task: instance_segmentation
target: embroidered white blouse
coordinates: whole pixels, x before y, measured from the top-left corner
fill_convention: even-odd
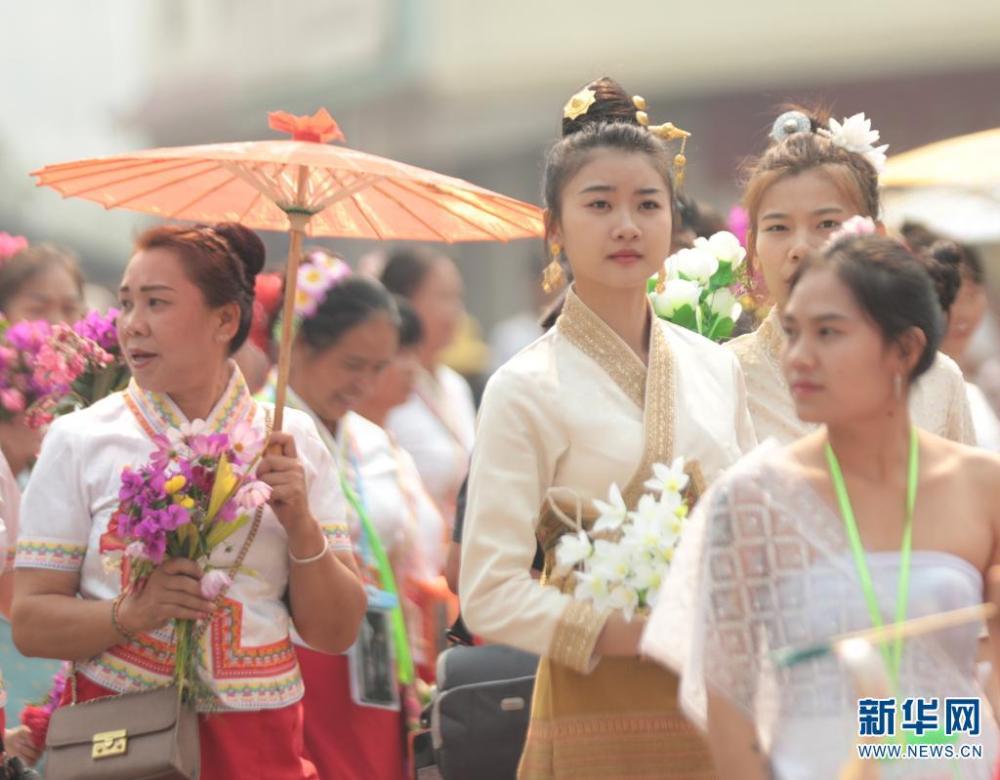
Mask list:
[[[121,571],[109,565],[106,553],[122,544],[107,528],[118,501],[122,468],[145,465],[155,448],[150,434],[185,418],[168,397],[142,392],[134,384],[123,393],[116,393],[85,409],[54,421],[24,495],[16,567],[49,569],[80,574],[79,595],[88,599],[112,599],[121,592]],[[269,506],[241,569],[201,639],[205,669],[201,674],[218,699],[200,704],[199,709],[259,710],[282,707],[298,701],[303,695],[302,681],[289,634],[291,619],[283,600],[289,577],[286,532]],[[78,665],[78,671],[100,685],[119,693],[169,685],[173,667],[173,633],[169,626],[111,648]],[[336,550],[351,550],[345,519],[345,502],[336,478],[332,457],[316,433],[311,418],[295,410],[286,410],[284,429],[293,435],[305,471],[311,510]],[[241,419],[249,419],[264,432],[265,407],[251,398],[239,370],[234,368],[229,386],[207,420],[212,430],[227,431]],[[253,524],[249,523],[213,552],[211,564],[225,569],[235,560]]]
[[[460,487],[467,474],[475,429],[475,408],[470,388],[464,378],[449,367],[440,365],[433,375],[425,370],[419,371],[415,389],[406,403],[391,411],[386,421],[386,428],[400,446],[412,456],[424,484],[450,529],[454,521],[455,501]]]
[[[781,370],[780,354],[784,341],[784,335],[774,307],[757,330],[725,343],[739,361],[746,379],[749,409],[758,440],[763,441],[773,437],[782,445],[798,439],[816,428],[814,424],[801,421],[796,414],[794,403]],[[910,411],[913,422],[922,429],[961,443],[975,445],[976,438],[962,373],[953,360],[939,352],[930,369],[917,380],[910,393]]]
[[[586,508],[594,498],[606,499],[612,481],[628,494],[630,481],[639,486],[650,476],[652,463],[680,455],[697,464],[704,479],[711,480],[756,444],[741,372],[732,354],[700,336],[654,318],[649,369],[606,324],[571,291],[557,325],[499,369],[488,382],[481,408],[470,478],[462,550],[460,593],[463,616],[472,631],[488,639],[543,655],[584,673],[593,667],[593,647],[607,617],[556,588],[542,585],[530,575],[545,496],[578,497]]]

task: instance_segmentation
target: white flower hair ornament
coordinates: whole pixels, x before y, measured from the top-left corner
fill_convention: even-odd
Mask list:
[[[886,162],[886,151],[889,145],[874,146],[880,139],[880,132],[871,128],[871,120],[866,117],[864,113],[858,113],[850,117],[846,117],[840,122],[833,118],[829,119],[828,128],[818,128],[817,133],[829,139],[836,145],[848,151],[861,155],[874,167],[877,172],[881,172]]]

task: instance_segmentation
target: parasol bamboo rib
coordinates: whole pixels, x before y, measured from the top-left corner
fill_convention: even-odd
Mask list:
[[[148,175],[181,168],[191,165],[193,161],[189,160],[178,161],[172,158],[156,159],[142,159],[130,158],[117,165],[110,165],[97,169],[92,160],[79,163],[70,163],[63,166],[53,166],[45,171],[54,179],[48,185],[61,191],[60,187],[67,183],[94,176],[112,174],[142,168],[148,168],[141,175]],[[63,171],[75,171],[82,170],[82,172],[67,176],[61,175]],[[154,166],[166,166],[158,168]]]
[[[148,195],[164,190],[175,185],[189,180],[203,174],[222,169],[221,165],[216,164],[214,167],[203,170],[194,175],[190,175],[184,176],[160,183],[156,186],[122,198],[110,201],[104,204],[106,209],[117,207],[133,202]]]
[[[361,217],[369,226],[379,240],[385,240],[385,236],[376,221],[372,219],[368,209],[360,198],[353,196],[348,200],[348,205],[353,206],[355,210],[359,213]]]
[[[179,215],[191,208],[197,203],[214,194],[238,179],[234,174],[230,174],[230,177],[219,184],[201,193],[191,201],[167,214],[171,218],[180,218]]]
[[[493,234],[485,230],[478,224],[456,213],[442,200],[435,201],[426,193],[418,188],[415,192],[398,181],[392,183],[420,198],[434,202],[443,210],[472,227],[481,233],[491,238],[497,238]],[[382,188],[377,188],[380,193],[397,204],[410,214],[422,224],[427,225],[425,221],[419,217],[397,197]],[[431,228],[439,239],[447,243],[452,243],[449,239],[441,234],[437,229]]]
[[[85,196],[95,190],[100,190],[112,185],[122,184],[134,181],[140,181],[151,176],[157,176],[175,171],[182,171],[189,170],[195,163],[187,162],[182,165],[174,165],[157,168],[153,170],[147,170],[137,173],[133,172],[129,175],[114,179],[102,180],[96,184],[91,184],[81,189],[63,193],[64,195],[79,196]],[[199,170],[188,174],[180,179],[171,180],[171,184],[197,177],[203,172]],[[96,173],[92,172],[86,176],[74,177],[74,180],[89,178],[103,174],[105,172]],[[169,185],[161,183],[155,188],[147,191],[147,194]],[[214,161],[200,161],[197,165],[212,165]]]
[[[373,186],[373,190],[377,192],[387,199],[394,203],[403,211],[412,217],[415,221],[421,225],[436,237],[440,238],[441,234],[435,227],[422,218],[404,203],[387,191],[385,187],[377,184]],[[366,211],[369,207],[355,198],[355,204],[359,211],[364,215]]]
[[[395,182],[395,184],[411,194],[437,204],[442,208],[453,216],[478,230],[489,237],[496,238],[495,234],[458,212],[443,199],[436,199],[429,193],[419,188],[413,188],[400,181]],[[503,221],[516,227],[522,227],[509,219],[500,218]],[[454,197],[452,193],[438,190],[438,193],[443,196]],[[469,206],[469,202],[457,197],[454,198]]]
[[[263,192],[256,191],[250,201],[246,209],[241,212],[237,221],[242,223],[248,214],[255,208],[258,203],[264,196]]]

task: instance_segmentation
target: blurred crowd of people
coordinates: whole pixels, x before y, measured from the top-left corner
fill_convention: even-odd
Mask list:
[[[41,768],[51,712],[62,705],[158,687],[172,679],[170,620],[209,617],[202,642],[211,701],[200,703],[202,777],[403,778],[410,770],[408,733],[418,729],[450,627],[467,641],[505,643],[541,657],[530,724],[521,759],[520,777],[834,777],[856,732],[844,675],[821,658],[800,674],[766,667],[763,651],[988,600],[988,569],[1000,560],[1000,525],[990,492],[1000,483],[1000,451],[1000,340],[978,249],[916,223],[882,225],[877,167],[869,152],[838,144],[828,117],[797,108],[779,118],[766,150],[748,165],[743,202],[726,213],[674,188],[677,160],[635,99],[609,78],[588,85],[568,106],[546,166],[546,253],[566,280],[547,293],[540,284],[544,262],[524,271],[524,301],[482,341],[457,265],[441,248],[413,244],[352,258],[307,245],[300,270],[285,426],[256,469],[271,498],[256,520],[233,536],[229,552],[243,548],[247,565],[216,601],[200,587],[205,570],[167,561],[138,589],[101,562],[114,547],[123,468],[135,468],[201,421],[212,432],[237,437],[240,423],[265,430],[275,398],[284,273],[266,270],[261,240],[241,225],[158,226],[139,236],[118,290],[117,338],[133,379],[127,388],[43,427],[30,426],[23,411],[0,413],[0,544],[0,662],[6,694],[5,750]],[[617,491],[619,522],[638,508],[651,467],[684,459],[685,531],[660,598],[634,620],[560,587],[559,538],[592,530],[594,505]],[[749,254],[734,337],[720,346],[652,314],[648,293],[666,258],[728,229]],[[0,233],[0,308],[9,327],[21,322],[77,323],[88,310],[81,261],[70,249]],[[980,695],[972,664],[982,625],[938,645],[908,641],[891,666],[893,687],[913,697]],[[840,233],[855,217],[869,220],[871,229]],[[995,760],[995,725],[983,740]],[[798,586],[811,602],[788,600]],[[993,765],[964,776],[991,777]]]

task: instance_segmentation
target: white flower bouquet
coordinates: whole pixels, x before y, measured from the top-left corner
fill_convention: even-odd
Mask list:
[[[652,477],[643,484],[653,492],[641,496],[635,511],[628,511],[617,483],[610,486],[607,501],[595,500],[593,504],[599,514],[590,531],[578,530],[576,534],[565,534],[560,538],[555,551],[557,580],[573,575],[572,593],[576,599],[593,602],[599,609],[619,609],[629,621],[637,611],[647,610],[655,605],[661,582],[671,563],[688,511],[684,493],[689,481],[683,458],[678,458],[670,465],[654,464]]]
[[[680,250],[665,261],[666,279],[662,292],[656,292],[656,277],[650,280],[649,289],[655,313],[661,318],[696,332],[712,340],[720,341],[729,337],[742,309],[732,288],[736,281],[736,273],[745,259],[746,252],[735,235],[727,231],[721,231],[708,238],[697,238],[693,247]]]

